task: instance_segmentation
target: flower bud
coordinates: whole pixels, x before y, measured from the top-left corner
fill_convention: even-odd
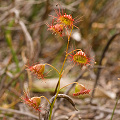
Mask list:
[[[73,57],[73,59],[76,63],[80,64],[84,64],[85,66],[88,62],[88,58],[87,58],[85,53],[81,50],[82,51],[78,51]]]
[[[75,89],[76,94],[77,92],[87,89],[81,84],[76,84]]]
[[[29,66],[27,66],[31,72],[32,72],[37,75],[38,79],[43,78],[44,78],[44,75],[43,75],[45,68],[45,64],[36,64],[36,65],[28,67]]]
[[[51,25],[47,26],[50,27],[47,29],[53,32],[53,33],[58,34],[61,36],[62,36],[63,29],[63,25],[61,24],[55,24],[57,25],[53,25],[49,26]]]
[[[39,75],[44,73],[45,68],[45,64],[37,64],[33,66],[29,69],[35,73],[39,74]]]
[[[21,97],[22,101],[26,104],[33,108],[37,111],[40,111],[41,109],[40,105],[41,101],[41,97],[35,97],[29,98],[28,94],[26,93],[23,94],[25,95]]]
[[[59,17],[58,19],[62,24],[66,26],[71,26],[69,27],[73,26],[73,22],[74,20],[71,15],[67,15],[65,12],[65,14]]]
[[[87,89],[81,84],[77,84],[75,87],[75,93],[73,93],[73,96],[77,96],[85,94],[90,94],[88,93],[92,90],[88,89]]]
[[[39,106],[41,102],[41,98],[39,97],[33,97],[29,100],[31,101],[37,105],[38,106]]]

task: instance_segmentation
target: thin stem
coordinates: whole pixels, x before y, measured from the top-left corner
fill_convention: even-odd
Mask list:
[[[55,98],[52,104],[51,105],[50,111],[49,120],[51,120],[52,112],[54,105],[60,90],[60,82],[62,75],[63,70],[68,54],[67,56],[69,44],[71,35],[73,29],[73,25],[71,31],[69,36],[68,34],[68,41],[66,51],[66,55],[62,66],[61,70],[59,74],[59,78],[56,88],[55,92],[56,90],[57,92]]]
[[[60,89],[59,91],[68,86],[72,84],[80,84],[77,82],[73,82],[69,84],[68,84],[65,86],[61,88]]]
[[[113,41],[113,40],[117,40],[115,39],[119,34],[120,36],[120,32],[115,34],[114,34],[108,41],[104,49],[103,50],[100,60],[98,65],[101,66],[102,64],[103,58],[104,60],[105,55],[108,50],[109,47]],[[91,104],[92,102],[92,100],[94,96],[95,90],[95,89],[97,86],[99,79],[101,71],[101,68],[98,68],[97,71],[95,82],[93,88],[93,90],[91,96],[92,96],[90,102]]]
[[[67,56],[73,52],[78,50],[81,51],[81,49],[76,49],[72,51],[67,54]]]
[[[61,76],[63,69],[64,65],[66,61],[68,54],[67,56],[69,44],[70,40],[70,36],[68,36],[68,41],[66,51],[66,55],[61,69],[60,74]],[[71,34],[70,33],[70,35],[71,35]]]
[[[44,64],[47,65],[51,67],[59,73],[57,74],[60,74],[58,70],[54,67],[51,65],[47,63]]]
[[[69,54],[68,55],[68,50],[70,38],[72,32],[73,26],[72,27],[70,35],[68,35],[68,41],[66,51],[66,55],[61,69],[58,82],[56,86],[54,94],[55,94],[58,89],[59,88],[60,88],[59,84],[61,83],[59,83],[62,76],[62,73],[64,65]]]
[[[116,109],[119,98],[119,95],[116,101],[116,104],[115,105],[112,113],[111,120],[113,119],[113,117],[115,110]]]
[[[41,99],[42,97],[46,99],[50,105],[51,105],[50,101],[44,96],[40,96]]]
[[[59,93],[60,86],[60,82],[62,75],[63,68],[66,60],[67,58],[67,56],[66,56],[63,63],[61,70],[59,74],[59,79],[57,85],[57,87],[55,91],[57,90],[57,92],[54,100],[52,104],[51,105],[50,111],[49,120],[51,120],[52,112],[54,105],[55,102]],[[68,51],[67,49],[66,51]],[[69,42],[68,43],[69,45]],[[68,46],[68,45],[67,44],[67,46]]]

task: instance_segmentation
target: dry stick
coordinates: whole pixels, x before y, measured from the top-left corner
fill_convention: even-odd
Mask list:
[[[1,81],[0,84],[0,91],[1,91],[3,87],[6,80],[6,75],[5,77],[6,73],[6,72],[8,68],[8,66],[12,58],[11,54],[10,57],[9,57],[6,65],[4,69],[5,69],[4,72],[1,76],[0,81]]]
[[[19,5],[32,4],[32,5],[36,4],[40,4],[44,2],[46,2],[46,0],[33,1],[27,1],[23,0],[20,0],[16,1],[16,4]]]
[[[30,59],[32,59],[34,55],[34,49],[33,42],[32,38],[25,25],[23,21],[21,19],[20,21],[19,11],[15,8],[13,8],[11,12],[15,13],[15,18],[16,22],[18,22],[22,29],[23,33],[24,33],[27,45],[28,49],[29,47],[28,51],[29,55],[28,53]]]
[[[84,65],[79,75],[74,81],[74,82],[78,82],[78,81],[82,76],[86,70],[87,67],[85,66]],[[68,95],[70,91],[74,86],[76,84],[71,84],[68,88],[68,89],[63,93],[67,95],[67,93]],[[63,98],[61,98],[58,103],[57,105],[53,111],[54,114],[55,112],[58,108],[61,103],[62,101],[63,103]]]
[[[5,81],[6,81],[6,78],[5,73],[1,76],[0,85],[0,91],[3,89]],[[4,76],[3,77],[3,75],[4,75]]]
[[[102,64],[102,61],[105,56],[105,54],[107,51],[109,47],[112,42],[116,37],[116,36],[120,35],[120,33],[117,33],[111,37],[107,43],[102,53],[102,55],[100,59],[99,66],[103,65]],[[95,89],[97,86],[98,81],[100,76],[101,68],[98,68],[96,78],[93,89],[91,97],[90,103],[92,103],[92,100],[94,96],[95,90]]]
[[[87,67],[85,66],[84,65],[79,75],[74,81],[74,82],[78,82],[78,81],[82,76],[86,70]],[[68,88],[64,93],[65,94],[69,94],[70,90],[74,87],[75,84],[71,84]],[[58,104],[59,107],[60,103],[64,100],[62,99],[61,99]]]
[[[114,111],[111,109],[102,107],[94,106],[89,106],[91,107],[86,107],[94,110],[98,110],[103,112],[110,113],[110,114]],[[120,110],[116,110],[114,113],[120,115]]]
[[[107,12],[110,7],[111,9],[111,7],[114,3],[116,1],[112,0],[108,0],[104,6],[102,8],[96,15],[93,19],[92,17],[91,24],[98,20],[101,16]]]
[[[10,6],[2,7],[0,7],[0,11],[3,12],[1,11],[5,12],[6,10],[10,10],[12,6],[12,4],[8,5]]]
[[[39,110],[38,112],[39,116],[39,120],[40,120],[41,116],[41,114]]]
[[[19,21],[19,23],[22,29],[26,39],[27,45],[29,48],[28,52],[29,50],[29,57],[32,59],[34,55],[34,48],[32,38],[29,33],[25,25],[22,21]]]
[[[29,54],[29,58],[32,59],[34,55],[34,49],[32,37],[31,37],[29,32],[28,32],[27,28],[24,23],[24,22],[20,20],[19,11],[15,8],[13,8],[2,15],[4,16],[1,18],[0,17],[0,21],[4,20],[9,14],[10,13],[15,13],[15,18],[16,22],[18,22],[22,29],[23,33],[24,33],[27,45],[28,49],[29,48],[28,52]]]
[[[31,117],[35,119],[38,119],[38,117],[30,113],[22,111],[12,109],[8,109],[0,107],[0,111],[4,111],[14,113],[20,115],[25,115]]]
[[[27,28],[22,20],[20,20],[19,11],[15,8],[14,7],[13,11],[15,14],[16,19],[15,19],[17,22],[17,24],[18,22],[21,27],[24,34],[27,45],[27,50],[28,54],[27,54],[29,59],[31,59],[31,61],[34,57],[34,47],[32,38],[30,34],[27,29]],[[29,82],[29,88],[31,88],[31,85],[32,81],[30,77]]]
[[[76,111],[77,109],[75,107],[75,105],[71,98],[67,95],[63,94],[59,94],[58,93],[57,98],[64,98],[68,100],[72,105],[75,109]],[[51,105],[49,103],[48,104],[47,109],[44,120],[48,120],[48,118],[50,110]],[[56,95],[55,95],[50,99],[50,103],[52,104],[54,100]]]
[[[76,11],[77,9],[75,7],[80,4],[83,0],[75,0],[77,1],[73,2],[72,3],[67,5],[62,2],[59,3],[62,5],[62,8],[72,11]]]
[[[42,16],[42,20],[45,20],[48,16],[48,15],[51,11],[50,5],[50,1],[48,0],[46,2],[46,9],[44,15]]]
[[[87,67],[85,66],[84,65],[79,75],[74,81],[74,82],[78,82],[78,81],[82,76],[86,70]],[[71,84],[67,90],[66,90],[64,94],[69,94],[70,90],[74,87],[75,84]]]
[[[10,92],[15,93],[13,94],[17,96],[20,97],[22,96],[21,93],[20,93],[14,88],[11,87],[7,88],[11,91]]]
[[[12,80],[6,85],[4,87],[0,92],[0,98],[1,98],[7,88],[9,88],[13,82],[17,81],[19,76],[21,75],[25,68],[26,67],[23,67],[20,72],[16,74],[14,78],[12,78]]]
[[[38,28],[46,23],[46,21],[41,21],[43,22],[30,23],[32,24],[27,25],[27,28],[32,29]],[[10,30],[14,30],[12,31],[16,30],[14,31],[19,30],[23,29],[19,26],[13,27],[7,27],[6,25],[5,29]]]
[[[88,105],[84,106],[86,105],[81,105],[80,108],[80,110],[84,110],[82,109],[86,110],[90,109],[92,112],[92,110],[96,111],[96,110],[106,113],[111,114],[113,111],[113,109],[103,107],[95,106]],[[120,110],[115,110],[115,112],[114,113],[118,115],[120,115]],[[80,114],[82,112],[80,111],[76,111],[77,114]],[[71,114],[70,112],[69,114]]]

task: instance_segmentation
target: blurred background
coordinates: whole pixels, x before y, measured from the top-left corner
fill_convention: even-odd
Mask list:
[[[31,66],[37,63],[48,63],[52,65],[60,71],[65,55],[66,48],[67,42],[67,36],[65,33],[63,37],[50,33],[52,32],[48,30],[48,26],[46,24],[52,25],[52,19],[54,18],[49,15],[56,16],[55,10],[61,10],[61,13],[71,14],[73,18],[81,18],[75,25],[79,28],[74,27],[73,30],[70,41],[69,52],[77,48],[81,49],[86,52],[93,61],[90,66],[86,68],[79,82],[85,85],[85,87],[90,87],[92,93],[93,88],[95,92],[95,98],[88,96],[84,96],[80,98],[73,98],[78,108],[82,112],[75,113],[74,109],[70,107],[67,102],[66,106],[62,105],[55,115],[55,120],[79,120],[80,118],[88,120],[90,119],[97,120],[109,120],[111,116],[117,97],[120,96],[120,0],[63,0],[59,1],[55,0],[0,0],[0,107],[0,120],[30,120],[37,119],[35,111],[30,110],[22,103],[20,98],[23,94],[24,89],[30,89],[30,96],[37,96],[44,95],[49,99],[52,95],[59,76],[54,70],[50,71],[52,69],[47,65],[45,69],[46,76],[44,80],[39,80],[28,71],[26,70],[25,65]],[[69,59],[68,59],[65,65],[65,69],[63,75],[62,86],[69,83],[73,81],[78,77],[82,70],[81,66],[72,64]],[[114,120],[120,120],[120,103],[118,100],[118,104],[116,110],[117,111],[114,116]],[[98,68],[101,68],[101,73],[98,78],[97,87],[94,89],[93,86],[95,85],[97,74]],[[104,49],[108,43],[108,41],[110,42],[103,58],[101,64],[99,64]],[[91,97],[95,106],[89,106]],[[35,116],[30,117],[28,114],[23,114],[19,112],[34,114]],[[48,104],[43,100],[44,103],[43,108]],[[41,111],[44,117],[45,111]],[[104,110],[102,110],[104,106]]]

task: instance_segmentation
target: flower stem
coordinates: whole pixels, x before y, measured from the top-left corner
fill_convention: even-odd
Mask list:
[[[61,88],[60,89],[59,91],[68,86],[72,84],[80,84],[77,82],[73,82],[69,84],[68,84],[65,86]]]
[[[40,96],[41,99],[42,97],[46,99],[47,100],[49,104],[51,104],[49,100],[44,96]]]
[[[59,78],[56,89],[57,91],[55,98],[52,104],[51,105],[50,111],[49,120],[51,120],[52,112],[54,105],[60,90],[60,82],[62,75],[63,70],[68,54],[67,56],[69,44],[72,31],[73,27],[73,25],[70,33],[70,35],[68,35],[68,41],[66,51],[66,55],[62,66],[61,70],[59,74]]]
[[[47,63],[44,64],[47,65],[51,67],[59,73],[57,74],[60,74],[58,70],[54,67],[51,65]]]

